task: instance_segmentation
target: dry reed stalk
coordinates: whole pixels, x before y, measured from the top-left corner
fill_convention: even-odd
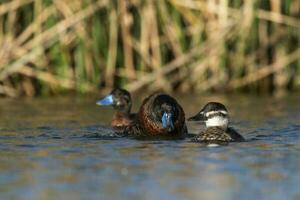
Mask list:
[[[298,29],[300,29],[300,20],[294,17],[287,16],[280,13],[270,12],[271,11],[261,10],[261,9],[257,11],[257,17],[260,19],[271,21],[275,23],[283,24],[286,25],[294,27]]]
[[[139,71],[141,71],[141,75],[142,77],[146,69],[146,67],[150,65],[150,62],[148,58],[150,57],[148,50],[149,48],[149,33],[147,27],[149,27],[149,23],[150,24],[148,14],[146,6],[142,6],[141,8],[141,12],[139,12],[139,14],[141,17],[141,31],[140,42],[134,39],[133,40],[133,47],[138,53],[141,56],[140,67]]]
[[[284,81],[284,70],[281,70],[279,75],[279,71],[276,73],[274,73],[272,83],[277,90],[281,90],[282,91],[285,84],[283,81]],[[281,8],[282,6],[280,1],[275,0],[271,0],[270,2],[271,6],[271,11],[274,13],[279,13],[281,12]],[[284,52],[283,48],[274,48],[273,46],[273,59],[275,60],[279,57],[284,56]],[[280,27],[276,26],[273,27],[274,31],[272,34],[273,36],[274,34],[276,38],[279,38],[280,31]]]
[[[21,84],[22,90],[26,96],[33,96],[36,94],[35,87],[33,81],[30,77],[26,76],[25,75],[22,79]],[[41,0],[37,0],[33,2],[33,16],[38,16],[40,12],[41,14],[42,8],[42,4]],[[42,54],[38,57],[41,59],[37,60],[36,59],[37,65],[38,66],[40,66],[42,63],[45,57],[44,58],[43,53],[40,53]],[[39,25],[33,36],[34,37],[42,32],[42,29]],[[41,44],[36,44],[40,46],[40,52],[44,51],[43,50]],[[20,49],[17,53],[21,51],[20,50],[22,51],[22,49],[17,47],[17,49]],[[14,70],[18,69],[17,66]],[[23,68],[18,68],[21,69]],[[14,32],[16,32],[15,30]],[[15,47],[14,49],[16,49]]]
[[[169,63],[163,66],[161,71],[157,73],[158,72],[155,72],[148,74],[143,77],[143,79],[135,81],[135,82],[130,83],[125,87],[130,91],[136,91],[150,84],[154,81],[155,81],[157,77],[161,75],[165,75],[170,73],[177,69],[182,67],[182,65],[184,65],[193,60],[193,58],[197,56],[202,54],[211,48],[215,46],[215,45],[220,39],[226,35],[228,35],[225,37],[232,37],[233,35],[228,33],[232,30],[231,27],[234,24],[230,24],[229,27],[226,27],[226,30],[222,31],[219,35],[219,39],[215,38],[215,40],[211,40],[209,43],[203,44],[201,47],[197,46],[192,49],[186,53],[179,57],[178,57]]]
[[[107,4],[107,0],[102,0],[104,1],[94,3],[90,5],[86,8],[80,11],[74,15],[63,20],[62,20],[54,26],[45,31],[37,37],[24,44],[25,49],[32,49],[35,47],[35,43],[42,43],[46,46],[47,42],[48,42],[63,33],[68,29],[74,26],[81,21],[95,13],[97,10],[103,7]]]
[[[27,54],[23,53],[21,57],[11,64],[4,67],[4,68],[0,73],[0,80],[6,79],[10,74],[14,73],[20,69],[24,64],[29,62],[35,59],[42,54],[42,52],[40,48],[35,46],[42,43],[44,44],[44,48],[52,44],[54,40],[59,39],[55,37],[57,36],[65,31],[69,28],[77,24],[78,22],[91,15],[98,9],[106,5],[107,1],[101,1],[101,3],[97,2],[97,3],[92,4],[83,10],[79,12],[74,16],[68,18],[62,21],[53,27],[47,30],[31,40],[25,44],[24,45],[25,49],[29,49],[28,50],[32,49],[29,54],[28,52]]]
[[[11,38],[13,37],[13,33],[15,32],[16,15],[16,11],[14,10],[10,12],[9,11],[7,19],[6,27],[7,33],[5,34],[11,37]]]
[[[87,77],[88,79],[92,79],[92,78],[94,71],[93,65],[91,61],[92,61],[89,51],[91,47],[91,43],[92,43],[89,37],[88,38],[88,33],[86,32],[87,28],[83,22],[81,21],[76,25],[74,26],[75,30],[75,33],[77,33],[80,40],[84,41],[83,45],[86,50],[84,52],[84,59]],[[68,18],[71,17],[77,13],[75,13],[72,11],[71,4],[70,5],[64,2],[59,0],[55,0],[54,3],[56,6],[56,7],[64,17],[64,18]]]
[[[205,59],[204,57],[203,61],[198,63],[198,65],[195,65],[195,67],[192,78],[192,84],[196,85],[196,90],[202,92],[204,92],[216,87],[217,86],[221,87],[221,89],[223,89],[225,85],[224,80],[227,81],[228,77],[222,77],[222,75],[217,74],[212,77],[207,78],[206,73],[211,67],[210,66],[211,63],[210,59]],[[203,53],[212,48],[213,48],[221,41],[227,40],[234,37],[236,35],[231,32],[234,28],[229,26],[230,27],[226,27],[226,29],[222,30],[220,34],[217,35],[214,39],[215,40],[208,40],[203,46],[202,53]],[[216,56],[212,54],[212,56],[216,58]],[[216,50],[214,53],[218,53]],[[223,76],[226,76],[224,73]]]
[[[256,18],[267,20],[276,23],[278,23],[290,26],[297,28],[300,28],[300,20],[295,17],[287,16],[283,14],[276,13],[269,11],[261,9],[258,9],[255,13]],[[197,10],[201,10],[205,5],[208,2],[202,1],[189,1],[189,3],[186,3],[186,1],[174,0],[171,1],[176,5],[181,7],[185,7],[189,9]],[[240,15],[240,10],[239,10],[235,8],[228,8],[228,12],[230,16],[235,17],[241,16]],[[208,3],[210,3],[212,11],[216,14],[218,14],[218,4],[212,1]]]
[[[142,6],[140,14],[141,18],[141,31],[140,42],[137,40],[133,39],[133,47],[138,53],[141,57],[141,61],[140,68],[141,73],[140,76],[143,76],[145,71],[146,71],[146,67],[150,67],[151,63],[150,58],[149,46],[150,46],[149,40],[150,38],[150,33],[148,29],[149,28],[151,23],[149,15],[151,15],[152,14],[148,12],[149,10],[147,4],[145,5],[147,6]]]
[[[23,6],[30,3],[34,2],[34,0],[13,0],[13,1],[0,5],[0,16],[6,13],[8,13],[14,11]]]
[[[0,85],[0,94],[5,95],[11,97],[15,97],[19,95],[14,88],[6,86],[7,85]]]
[[[132,42],[131,37],[130,30],[132,23],[132,17],[127,11],[127,1],[122,0],[118,0],[118,5],[119,17],[121,28],[122,39],[124,51],[124,63],[127,75],[127,78],[131,79],[135,79],[136,75],[135,74],[135,69],[133,59]]]
[[[169,15],[168,11],[164,2],[163,2],[159,5],[158,6],[161,14],[163,25],[164,25],[163,28],[164,34],[166,37],[170,46],[171,50],[174,54],[177,57],[182,55],[183,51],[180,44],[178,36],[178,32],[180,32],[176,30],[176,26],[173,22],[170,15]]]
[[[54,75],[48,72],[40,71],[42,70],[35,69],[29,66],[23,66],[21,70],[18,71],[18,73],[28,76],[28,77],[37,78],[42,81],[47,82],[50,86],[51,87],[62,87],[68,89],[73,89],[75,86],[75,81],[70,78],[65,78],[57,77]]]
[[[29,53],[28,50],[32,49],[36,46],[40,46],[40,44],[44,44],[44,40],[41,40],[41,36],[44,36],[45,39],[49,39],[49,36],[44,33],[36,34],[36,37],[35,37],[27,42],[31,44],[31,46],[26,48],[25,43],[25,45],[21,47],[17,46],[19,45],[28,38],[32,34],[37,32],[42,22],[46,20],[48,16],[50,16],[54,10],[52,9],[46,9],[48,11],[45,16],[44,13],[45,15],[44,11],[40,16],[41,18],[38,17],[39,21],[38,19],[32,26],[29,26],[15,41],[17,42],[12,42],[8,44],[10,48],[2,49],[7,52],[13,52],[13,57],[11,58],[17,58],[22,59],[22,56],[26,56],[27,53]],[[3,67],[8,64],[9,59],[7,59],[6,62],[4,61],[1,66]],[[59,28],[58,27],[54,27],[51,29],[54,34],[55,37],[56,31],[55,33],[55,28]],[[0,52],[0,57],[1,55],[1,50]],[[64,26],[63,23],[62,26]],[[47,47],[46,44],[45,47]],[[14,49],[14,51],[11,50]]]
[[[294,81],[296,86],[298,86],[299,88],[300,84],[300,75],[299,75],[295,77],[295,81]]]
[[[35,90],[31,80],[29,77],[25,76],[25,78],[24,76],[21,84],[22,86],[22,90],[25,94],[27,96],[31,97],[35,95]]]
[[[56,12],[56,8],[52,5],[48,7],[43,9],[43,13],[42,11],[29,26],[16,38],[14,45],[16,46],[20,46],[32,35],[37,31],[40,27],[50,16],[55,14]]]
[[[137,78],[138,77],[140,77],[149,69],[151,69],[151,64],[149,48],[149,39],[144,39],[147,37],[141,37],[141,42],[137,41],[139,40],[133,39],[132,45],[133,43],[133,48],[137,53],[140,57],[140,63],[141,66],[138,72],[140,72],[139,76],[137,73]],[[148,37],[150,37],[149,34]],[[147,32],[149,31],[144,31]]]
[[[72,10],[70,6],[72,6],[67,4],[63,1],[59,0],[54,0],[53,2],[55,7],[62,15],[65,19],[72,17],[75,14]],[[86,29],[87,28],[83,22],[82,21],[80,22],[74,26],[75,31],[78,35],[80,39],[84,40],[88,38],[87,36]],[[90,41],[86,41],[84,42],[88,42]]]
[[[106,70],[105,75],[105,81],[108,87],[112,88],[114,83],[113,81],[114,79],[113,75],[114,76],[116,69],[117,52],[118,38],[118,29],[117,18],[117,14],[115,9],[112,9],[110,12],[110,16],[109,21],[110,19],[109,36],[109,41],[108,54]]]
[[[182,55],[183,53],[183,49],[180,43],[179,39],[181,32],[180,34],[180,30],[176,29],[176,25],[173,21],[166,7],[166,6],[165,2],[161,2],[158,6],[161,16],[163,24],[163,28],[164,34],[166,37],[168,41],[168,44],[170,44],[170,49],[173,53],[175,57],[178,57]],[[180,70],[178,73],[177,78],[174,74],[175,77],[172,77],[172,80],[168,81],[170,82],[169,84],[164,78],[164,83],[168,83],[167,87],[164,89],[168,89],[166,90],[171,92],[172,88],[170,83],[174,82],[174,80],[179,80],[181,76],[182,77],[183,77],[185,73],[184,74],[185,70]],[[182,66],[183,69],[186,69],[186,66]]]
[[[0,81],[2,81],[6,79],[9,76],[14,73],[19,71],[25,64],[33,60],[38,59],[36,58],[42,54],[42,52],[41,48],[37,48],[31,51],[31,52],[20,58],[18,60],[11,64],[5,67],[4,68],[1,72],[0,70]]]
[[[151,66],[156,73],[157,71],[158,77],[157,75],[156,80],[152,86],[151,90],[157,90],[157,88],[161,88],[166,91],[170,92],[171,91],[171,87],[167,80],[163,77],[160,72],[162,69],[162,61],[160,49],[161,45],[157,22],[158,18],[157,17],[157,13],[155,7],[155,1],[151,0],[147,0],[147,8],[149,9],[148,14],[149,12],[150,27],[147,28],[149,28],[150,36],[150,50],[152,54],[150,56]]]
[[[107,88],[126,83],[128,88],[135,91],[145,86],[154,90],[163,89],[169,91],[174,89],[183,91],[190,88],[200,91],[205,91],[225,89],[251,88],[262,91],[271,87],[280,90],[286,89],[288,83],[293,79],[291,71],[297,71],[299,67],[299,62],[288,62],[291,55],[283,52],[296,52],[299,48],[299,34],[300,23],[298,17],[300,4],[296,2],[284,2],[276,0],[270,0],[271,9],[266,2],[261,2],[249,0],[237,1],[223,0],[201,1],[190,0],[186,1],[175,0],[159,1],[150,0],[144,1],[136,0],[120,1],[73,1],[69,0],[61,1],[56,0],[45,7],[44,0],[28,1],[12,0],[14,1],[0,5],[0,15],[4,16],[0,21],[0,77],[1,83],[6,90],[0,88],[0,93],[6,93],[11,96],[25,93],[31,95],[59,90],[59,88],[75,89],[81,91],[95,89],[94,85],[103,80]],[[28,14],[29,18],[19,19],[19,13],[29,13],[33,11],[33,15]],[[43,89],[39,89],[35,84],[37,79]],[[99,15],[108,22],[99,21]],[[89,21],[85,21],[86,17],[91,17]]]
[[[0,49],[0,60],[0,67],[3,67],[8,64],[11,60],[19,58],[29,52],[21,46],[30,36],[38,32],[42,23],[46,20],[47,20],[50,15],[54,14],[55,10],[53,6],[43,9],[43,10],[32,24],[31,24],[16,38],[14,38],[14,40],[9,42],[7,41],[6,47]]]
[[[262,66],[257,70],[252,73],[247,74],[246,76],[238,79],[232,80],[228,85],[228,89],[236,89],[262,79],[268,76],[285,68],[287,65],[300,59],[300,49],[298,49],[293,52],[285,56],[278,58],[273,64],[265,66]]]
[[[37,46],[40,46],[42,53],[40,57],[35,62],[35,66],[38,68],[46,68],[43,66],[47,66],[47,57],[44,52],[46,50],[44,49],[43,48],[43,44],[37,44]],[[34,3],[34,14],[35,18],[39,16],[44,12],[44,8],[42,0],[36,0]],[[34,37],[38,37],[37,36],[42,33],[43,29],[43,25],[41,23],[37,23],[39,24],[36,27],[36,31],[34,33]],[[32,88],[34,88],[34,84],[32,82]]]
[[[162,65],[162,70],[158,72],[151,73],[147,75],[146,75],[141,79],[128,84],[129,85],[125,86],[128,90],[133,92],[138,90],[145,86],[150,84],[157,79],[158,76],[164,75],[169,73],[187,63],[192,60],[193,57],[196,56],[201,48],[202,47],[195,47],[192,49],[187,53],[175,59],[169,63],[163,66]]]

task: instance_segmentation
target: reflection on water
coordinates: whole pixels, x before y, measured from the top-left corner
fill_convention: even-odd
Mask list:
[[[300,97],[294,96],[282,99],[264,98],[257,98],[246,96],[216,97],[188,97],[178,98],[186,111],[186,115],[190,116],[196,113],[205,102],[214,100],[223,102],[228,107],[232,120],[232,125],[244,135],[248,142],[241,143],[233,143],[227,146],[222,146],[215,148],[209,148],[200,144],[191,143],[188,139],[181,141],[138,141],[126,138],[114,137],[112,130],[100,124],[107,124],[112,113],[110,108],[95,107],[95,98],[86,99],[82,98],[64,98],[11,100],[5,99],[0,100],[1,111],[0,130],[0,199],[125,199],[182,199],[300,199],[299,187],[300,177],[300,123],[299,103]],[[189,124],[189,131],[195,133],[200,128],[198,124]],[[136,109],[139,103],[135,102]]]

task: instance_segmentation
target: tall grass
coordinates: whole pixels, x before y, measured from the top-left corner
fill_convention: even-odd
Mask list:
[[[299,88],[300,82],[300,1],[294,0],[190,0],[76,0],[1,0],[0,7],[0,94],[7,96],[56,94],[70,91],[89,92],[121,86],[131,91],[138,91],[143,89],[188,92],[193,91],[200,92],[249,91],[266,93],[286,91]]]

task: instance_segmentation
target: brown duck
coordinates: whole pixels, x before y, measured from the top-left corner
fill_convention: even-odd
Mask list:
[[[146,98],[143,102],[135,119],[125,130],[125,134],[137,138],[151,138],[174,139],[182,139],[186,136],[187,132],[185,121],[185,114],[181,106],[177,102],[174,98],[166,94],[160,93],[155,93]]]

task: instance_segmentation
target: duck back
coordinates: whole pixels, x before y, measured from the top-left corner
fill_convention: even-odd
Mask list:
[[[222,143],[235,142],[239,142],[244,141],[244,138],[232,128],[230,128],[230,127],[225,130],[219,127],[210,127],[205,130],[205,131],[198,133],[200,134],[196,136],[191,140],[195,142],[214,143]]]

